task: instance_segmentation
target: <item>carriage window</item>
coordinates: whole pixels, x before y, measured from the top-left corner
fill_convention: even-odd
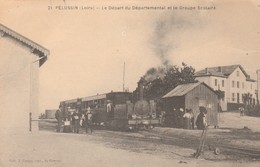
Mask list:
[[[125,103],[128,99],[129,101],[129,95],[127,94],[121,94],[119,95],[118,95],[116,99],[119,104]]]
[[[101,106],[105,106],[105,99],[101,99]]]

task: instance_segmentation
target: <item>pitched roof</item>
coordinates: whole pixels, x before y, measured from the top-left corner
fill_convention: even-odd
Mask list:
[[[226,78],[231,74],[238,68],[240,68],[240,69],[246,77],[247,80],[249,81],[253,81],[255,80],[251,79],[249,75],[245,72],[244,68],[240,65],[231,65],[227,66],[222,66],[212,67],[208,67],[195,73],[195,77],[207,76],[211,76],[224,77]]]
[[[106,97],[107,94],[99,94],[97,95],[85,97],[82,98],[82,101],[86,101],[95,100],[107,98]]]
[[[168,93],[161,98],[165,98],[177,96],[181,96],[185,95],[196,87],[200,85],[201,83],[202,85],[202,82],[198,82],[196,83],[192,83],[179,85]]]
[[[16,32],[1,24],[0,25],[0,33],[2,36],[7,35],[21,42],[31,48],[34,52],[35,53],[41,58],[40,61],[40,67],[47,59],[47,57],[50,53],[50,51],[42,46],[23,36]],[[2,31],[2,35],[1,33]]]

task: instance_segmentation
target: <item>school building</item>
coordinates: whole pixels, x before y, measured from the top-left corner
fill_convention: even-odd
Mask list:
[[[212,89],[216,90],[220,90],[224,92],[224,98],[220,99],[220,103],[222,110],[226,111],[227,110],[229,111],[236,110],[241,106],[246,103],[249,104],[256,104],[257,102],[257,84],[256,80],[252,79],[247,73],[241,65],[231,65],[227,66],[209,67],[208,67],[195,73],[196,80],[203,82],[210,86]]]

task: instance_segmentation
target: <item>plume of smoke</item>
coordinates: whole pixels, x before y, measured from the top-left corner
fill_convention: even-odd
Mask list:
[[[199,16],[198,18],[198,13],[194,12],[195,13],[188,14],[186,13],[181,15],[177,13],[174,13],[170,15],[164,15],[155,21],[154,31],[153,35],[151,39],[151,44],[152,48],[154,51],[155,55],[159,58],[161,62],[161,66],[154,68],[149,69],[143,77],[147,82],[150,82],[158,78],[163,79],[167,70],[171,65],[172,62],[171,62],[169,58],[171,53],[181,45],[181,40],[183,35],[184,36],[191,31],[196,28],[200,27],[201,23]]]
[[[198,18],[196,18],[196,13],[191,15],[187,14],[183,15],[179,15],[175,13],[171,15],[166,15],[156,20],[155,23],[154,36],[153,34],[151,41],[153,51],[154,50],[155,54],[160,60],[163,66],[167,66],[171,62],[169,59],[170,54],[175,48],[179,47],[180,43],[180,39],[183,34],[188,30],[195,28],[198,22]]]
[[[159,78],[162,79],[164,78],[166,70],[166,68],[161,66],[161,67],[154,68],[154,67],[149,69],[146,73],[143,78],[144,78],[146,82],[150,82],[154,80]]]

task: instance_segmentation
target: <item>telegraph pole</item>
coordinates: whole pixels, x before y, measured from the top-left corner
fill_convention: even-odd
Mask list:
[[[125,90],[125,63],[124,61],[123,70],[123,93]]]
[[[257,104],[259,104],[259,91],[260,77],[260,69],[259,69],[256,71],[257,75]]]

